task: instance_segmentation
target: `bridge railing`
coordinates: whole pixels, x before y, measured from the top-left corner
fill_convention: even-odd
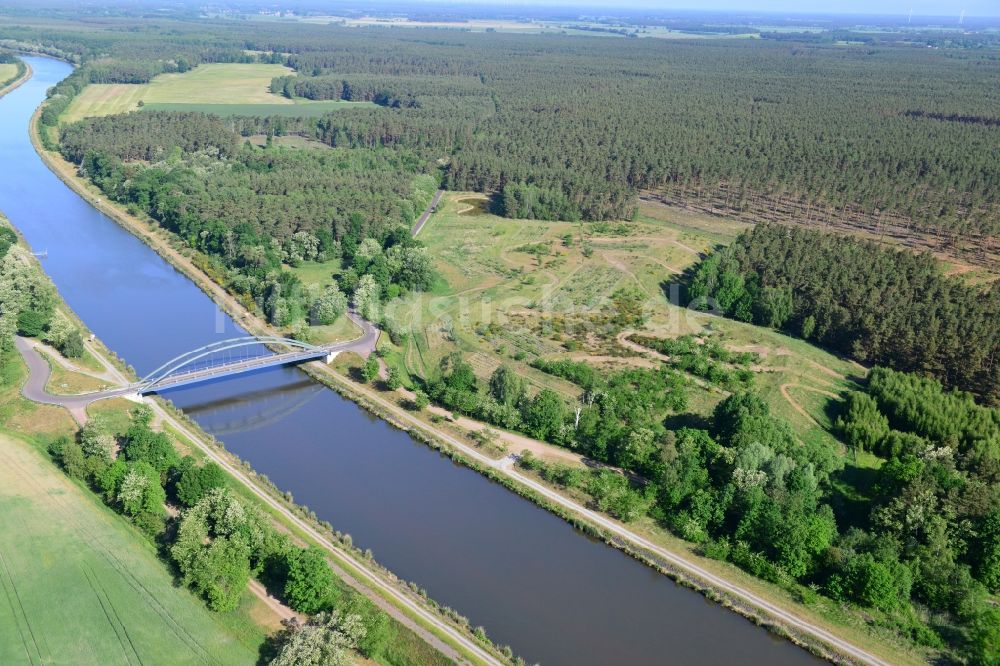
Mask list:
[[[139,382],[138,387],[140,391],[148,391],[171,377],[177,375],[179,371],[213,355],[236,349],[254,346],[283,345],[298,348],[308,352],[319,353],[325,352],[322,348],[302,341],[273,336],[244,336],[215,342],[180,355],[168,361],[147,375]],[[214,367],[221,367],[234,364],[229,360]],[[277,354],[262,354],[257,358],[269,358]],[[244,362],[252,359],[246,358],[237,362]]]

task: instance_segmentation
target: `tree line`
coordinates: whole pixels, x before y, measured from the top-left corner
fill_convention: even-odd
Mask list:
[[[102,417],[91,418],[74,439],[60,436],[49,444],[49,453],[68,475],[89,485],[105,502],[163,545],[166,556],[181,582],[199,595],[213,612],[228,612],[237,609],[251,576],[261,581],[273,595],[283,600],[291,608],[310,617],[305,624],[294,623],[268,640],[262,649],[262,663],[279,664],[353,664],[353,652],[389,663],[409,663],[404,651],[391,648],[398,632],[384,612],[336,578],[322,551],[315,547],[304,548],[296,545],[288,534],[276,529],[266,517],[231,490],[223,470],[213,462],[202,463],[189,456],[180,457],[167,434],[151,429],[152,410],[142,405],[133,411],[126,431],[119,434]],[[175,518],[167,515],[167,504],[181,509]]]
[[[684,377],[667,368],[606,371],[582,361],[538,358],[532,367],[575,384],[580,392],[571,400],[548,388],[532,393],[519,373],[503,364],[484,382],[458,352],[445,357],[425,386],[430,398],[452,410],[571,449],[595,461],[621,467],[628,475],[601,467],[583,468],[525,457],[520,464],[555,484],[587,494],[598,508],[626,522],[648,516],[699,547],[706,556],[730,561],[756,576],[808,595],[819,594],[864,608],[911,641],[988,665],[1000,634],[1000,615],[988,600],[1000,581],[1000,410],[979,405],[971,394],[947,390],[936,380],[884,368],[873,369],[862,391],[849,392],[834,429],[853,450],[875,453],[886,461],[863,482],[851,481],[854,490],[845,492],[844,459],[826,444],[804,443],[753,389],[752,383],[734,389],[697,428],[668,426],[687,409]],[[691,339],[666,340],[645,336],[637,340],[648,347],[673,352],[684,365],[692,363]],[[753,355],[718,348],[709,340],[697,358],[723,360],[737,368],[753,361]],[[426,396],[418,389],[415,409],[426,405]],[[377,364],[372,363],[369,381],[377,376]]]
[[[831,589],[835,596],[856,595],[873,605],[889,605],[895,600],[885,597],[883,584],[874,584],[870,579],[876,569],[909,587],[911,598],[946,616],[959,626],[973,663],[995,663],[1000,632],[1000,613],[987,597],[1000,591],[1000,410],[978,405],[969,393],[946,390],[939,381],[883,368],[874,368],[862,390],[850,393],[836,427],[854,449],[873,451],[886,460],[875,476],[866,515],[845,535],[843,548],[831,554]],[[859,578],[856,570],[863,565],[870,573]]]
[[[64,128],[60,143],[63,154],[111,198],[147,215],[211,259],[207,271],[250,304],[256,304],[272,323],[280,327],[329,323],[346,309],[347,295],[353,296],[357,308],[376,320],[379,303],[410,291],[427,289],[434,278],[430,259],[409,233],[422,205],[413,181],[426,170],[421,160],[406,148],[303,150],[255,147],[247,143],[240,145],[237,133],[219,118],[199,113],[145,112],[82,121]],[[305,261],[339,263],[337,285],[306,287],[290,269]]]
[[[84,355],[83,338],[79,329],[67,316],[56,309],[57,297],[56,290],[26,248],[18,244],[18,237],[4,217],[0,214],[0,354],[12,351],[14,334],[39,338],[50,344],[67,357],[78,358]]]
[[[640,475],[632,478],[607,469],[588,469],[526,457],[519,463],[554,484],[586,493],[598,508],[628,522],[648,514],[681,538],[698,543],[704,555],[732,562],[756,576],[792,588],[808,599],[817,592],[836,600],[858,605],[914,642],[955,654],[973,664],[992,664],[1000,634],[1000,614],[988,599],[1000,586],[1000,411],[977,405],[971,395],[945,391],[939,382],[877,367],[863,391],[850,393],[835,428],[850,446],[884,456],[886,461],[849,501],[843,494],[842,460],[826,446],[799,442],[787,424],[752,390],[739,391],[719,403],[703,427],[631,432],[627,448],[595,448],[569,418],[564,436],[549,440]],[[534,366],[584,386],[604,386],[604,375],[584,363],[569,361],[536,361]],[[582,392],[578,404],[586,404],[593,389]]]

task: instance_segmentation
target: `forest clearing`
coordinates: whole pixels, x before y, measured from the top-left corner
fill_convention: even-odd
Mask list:
[[[293,117],[317,117],[335,109],[373,106],[364,102],[351,102],[339,100],[314,101],[301,99],[291,99],[270,93],[269,86],[273,77],[287,75],[292,71],[281,65],[229,63],[202,65],[183,73],[160,74],[146,84],[96,83],[89,85],[73,101],[61,119],[65,125],[85,118],[106,116],[141,110],[164,110],[211,113],[222,116],[244,115],[248,116],[271,115]],[[0,71],[0,81],[5,79]]]

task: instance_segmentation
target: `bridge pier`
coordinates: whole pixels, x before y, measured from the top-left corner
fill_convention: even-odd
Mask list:
[[[130,393],[128,394],[123,394],[121,397],[127,400],[140,404],[145,404],[145,400],[142,394],[138,393]]]
[[[325,362],[326,364],[330,364],[336,357],[339,353],[338,351],[333,351],[329,353],[328,353],[325,358]]]

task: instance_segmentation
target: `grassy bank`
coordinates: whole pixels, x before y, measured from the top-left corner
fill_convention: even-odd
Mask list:
[[[0,64],[0,97],[2,97],[27,81],[31,76],[32,72],[30,65],[19,59],[16,63],[10,63]]]

